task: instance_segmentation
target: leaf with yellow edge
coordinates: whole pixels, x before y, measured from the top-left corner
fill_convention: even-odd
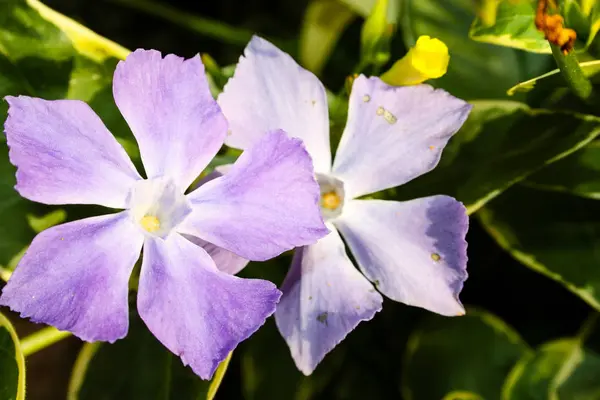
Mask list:
[[[16,333],[11,323],[5,316],[0,313],[0,369],[1,373],[0,384],[0,400],[25,400],[25,363],[24,356],[21,350],[20,343]]]
[[[542,33],[538,31],[534,23],[536,10],[536,3],[529,0],[502,0],[488,3],[487,12],[490,13],[489,8],[496,7],[493,24],[489,25],[489,21],[481,18],[481,15],[474,20],[469,32],[469,37],[474,40],[493,44],[506,47],[511,47],[536,53],[549,54],[551,53],[550,45]]]
[[[547,87],[567,87],[566,83],[564,79],[560,74],[559,68],[539,76],[520,83],[510,88],[506,93],[511,96],[517,93],[525,93],[535,89],[539,82],[542,83]],[[583,62],[579,64],[585,76],[592,77],[599,73],[600,73],[600,60],[595,60],[591,61]]]
[[[68,36],[76,50],[83,55],[97,62],[102,62],[111,57],[123,59],[131,52],[122,46],[112,41],[97,34],[88,28],[46,6],[38,0],[26,0],[27,4],[44,18],[58,27]]]

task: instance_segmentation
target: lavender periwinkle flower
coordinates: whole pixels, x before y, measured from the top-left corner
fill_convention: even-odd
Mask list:
[[[195,240],[251,260],[266,260],[294,247],[314,243],[329,232],[321,219],[318,203],[319,191],[310,158],[301,141],[278,130],[271,130],[244,151],[227,175],[214,179],[188,194],[184,192],[221,148],[229,126],[210,91],[199,56],[188,60],[154,51],[136,50],[117,66],[113,84],[114,100],[138,141],[147,179],[141,177],[123,149],[87,104],[73,100],[48,101],[24,96],[8,97],[9,115],[5,127],[11,162],[18,168],[16,190],[27,199],[47,204],[96,204],[125,211],[75,221],[50,228],[36,236],[1,294],[0,303],[37,322],[47,323],[87,341],[114,341],[125,336],[128,329],[128,280],[143,248],[143,255],[137,297],[138,313],[155,336],[203,379],[210,378],[221,360],[240,342],[256,331],[273,312],[282,293],[271,282],[239,278],[219,270],[207,251],[189,240]]]
[[[379,292],[394,300],[449,316],[463,315],[465,311],[458,297],[466,277],[466,236],[468,220],[464,206],[452,197],[439,195],[404,202],[360,199],[365,195],[403,184],[433,169],[438,163],[446,143],[465,121],[471,109],[469,104],[429,85],[391,87],[375,77],[360,76],[354,81],[350,97],[347,123],[333,163],[330,149],[328,107],[325,88],[313,74],[299,66],[291,57],[263,39],[254,37],[247,47],[234,74],[217,100],[230,123],[231,135],[226,138],[226,145],[245,150],[264,138],[264,131],[283,128],[289,135],[302,139],[312,157],[321,191],[321,211],[331,233],[313,245],[296,249],[291,268],[282,286],[283,295],[275,314],[277,326],[290,348],[297,367],[305,374],[310,374],[325,355],[362,321],[369,320],[381,309],[383,300]],[[355,268],[347,254],[340,234],[344,237],[362,273]]]

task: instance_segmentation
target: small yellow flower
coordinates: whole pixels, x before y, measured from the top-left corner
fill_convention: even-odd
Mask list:
[[[397,86],[415,85],[423,82],[429,79],[434,79],[442,77],[447,71],[450,58],[447,47],[441,40],[427,36],[421,36],[417,41],[416,45],[401,59],[396,62],[390,69],[381,76],[382,80],[390,85]]]

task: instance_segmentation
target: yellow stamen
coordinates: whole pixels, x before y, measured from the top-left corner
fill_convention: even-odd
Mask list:
[[[140,223],[143,228],[147,231],[151,233],[158,231],[160,228],[160,222],[157,217],[150,215],[146,215],[141,219]]]
[[[321,199],[321,203],[322,207],[323,207],[330,210],[335,210],[339,207],[341,203],[341,199],[339,195],[334,191],[332,191],[322,195]]]

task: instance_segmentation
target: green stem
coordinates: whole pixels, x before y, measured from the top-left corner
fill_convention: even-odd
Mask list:
[[[552,52],[557,65],[561,72],[569,87],[573,92],[576,95],[584,101],[588,101],[592,95],[593,89],[591,82],[584,74],[573,51],[566,55],[565,56],[560,48],[561,47],[551,44]]]
[[[168,5],[152,0],[109,0],[109,1],[144,12],[151,15],[164,19],[176,24],[187,28],[200,34],[220,40],[234,45],[245,46],[252,37],[253,32],[248,30],[234,27],[218,21],[203,17],[196,16],[176,9]]]
[[[71,335],[71,332],[60,331],[53,327],[46,327],[26,337],[21,340],[21,348],[24,355],[28,356],[53,344]]]

